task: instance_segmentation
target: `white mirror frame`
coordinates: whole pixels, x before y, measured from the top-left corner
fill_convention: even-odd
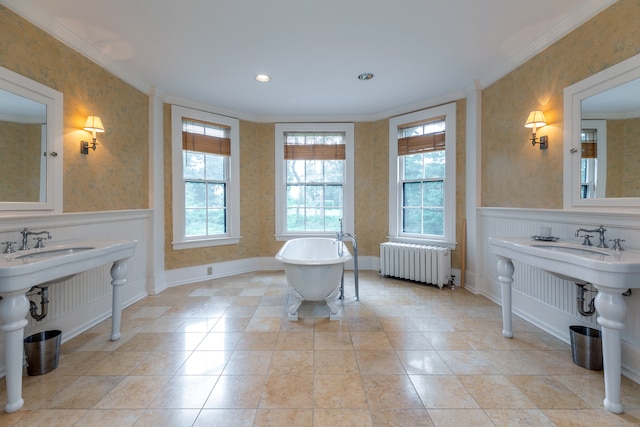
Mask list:
[[[40,103],[47,106],[47,121],[46,132],[47,150],[45,158],[46,164],[46,202],[0,202],[0,215],[7,215],[27,212],[62,213],[63,169],[63,147],[62,143],[63,129],[63,97],[62,93],[0,66],[0,88]]]
[[[581,122],[581,101],[586,98],[640,77],[640,55],[636,55],[570,86],[564,88],[564,145],[563,178],[564,195],[563,200],[564,209],[579,208],[613,208],[617,207],[624,208],[640,208],[640,198],[608,198],[580,199],[580,144]]]

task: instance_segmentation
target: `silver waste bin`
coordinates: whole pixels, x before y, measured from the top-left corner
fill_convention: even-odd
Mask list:
[[[36,333],[24,339],[24,347],[27,363],[27,371],[28,375],[33,376],[45,374],[57,368],[59,360],[59,356],[61,336],[61,330],[52,330]]]
[[[570,334],[573,362],[578,365],[587,369],[594,370],[603,370],[602,348],[601,335],[599,330],[584,326],[575,325],[570,327]]]

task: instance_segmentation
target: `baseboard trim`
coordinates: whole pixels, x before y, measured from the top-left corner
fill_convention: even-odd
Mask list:
[[[260,271],[279,271],[283,270],[282,263],[277,261],[272,257],[255,257],[242,259],[182,268],[171,270],[167,270],[165,274],[165,287],[161,290],[172,287],[209,280],[232,276],[235,275]],[[373,270],[377,271],[379,268],[379,257],[362,256],[364,257],[358,257],[358,270]],[[345,265],[346,270],[354,270],[353,260]]]

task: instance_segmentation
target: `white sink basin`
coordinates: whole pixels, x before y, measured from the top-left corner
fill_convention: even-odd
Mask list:
[[[44,248],[26,250],[4,255],[0,260],[0,295],[10,292],[27,291],[33,286],[48,283],[53,283],[67,277],[119,259],[127,258],[133,256],[136,241],[76,241],[61,244],[48,246]]]
[[[525,238],[490,238],[490,242],[493,252],[498,255],[534,266],[549,272],[559,277],[577,282],[587,282],[598,285],[621,289],[640,287],[640,251],[633,249],[629,249],[619,252],[608,249],[586,246],[574,243],[564,242],[541,242]]]
[[[572,244],[562,243],[532,243],[532,245],[530,246],[547,249],[552,251],[563,252],[581,256],[596,256],[607,257],[613,255],[604,249],[600,249],[587,246],[581,246],[577,247]]]
[[[35,262],[47,258],[55,257],[59,256],[68,255],[89,250],[95,249],[95,246],[90,246],[86,247],[76,247],[51,249],[47,248],[40,249],[33,252],[21,254],[12,258],[16,259],[21,259],[24,263]]]

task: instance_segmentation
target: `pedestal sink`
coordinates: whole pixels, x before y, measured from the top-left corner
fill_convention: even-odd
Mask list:
[[[598,314],[598,322],[602,328],[603,361],[605,382],[605,394],[604,405],[607,410],[616,413],[623,413],[620,395],[621,367],[621,332],[624,327],[624,319],[626,307],[622,294],[631,288],[640,288],[640,251],[628,249],[621,252],[561,242],[540,242],[527,238],[489,238],[492,252],[498,256],[498,280],[501,284],[502,298],[503,336],[512,338],[511,290],[514,270],[513,261],[517,261],[542,269],[567,280],[592,283],[598,290],[595,304]]]
[[[24,329],[28,323],[26,319],[30,305],[25,293],[35,286],[46,283],[52,284],[81,272],[112,262],[111,273],[111,283],[113,287],[112,306],[112,329],[111,340],[120,339],[120,330],[122,295],[122,288],[125,283],[128,270],[127,259],[134,255],[136,241],[81,241],[2,255],[0,259],[0,315],[1,327],[5,334],[5,348],[7,399],[5,411],[9,413],[19,410],[25,404],[22,395],[23,345]]]

